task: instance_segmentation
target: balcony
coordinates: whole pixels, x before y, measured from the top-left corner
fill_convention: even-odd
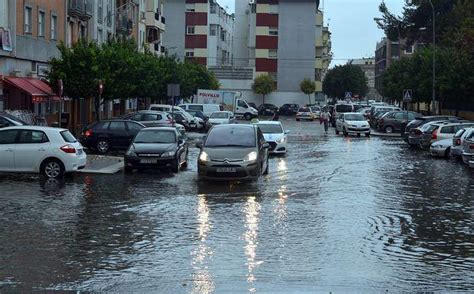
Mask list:
[[[145,15],[145,22],[147,27],[153,27],[158,29],[161,31],[165,31],[165,25],[162,21],[163,18],[159,13],[151,11],[147,11]]]
[[[126,35],[130,35],[132,31],[133,27],[133,23],[132,19],[130,19],[126,13],[122,13],[118,12],[116,16],[116,30],[118,34]]]
[[[71,0],[69,1],[68,2],[68,14],[71,16],[79,18],[83,20],[87,20],[91,18],[93,13],[92,10],[93,12],[92,2],[89,0]]]

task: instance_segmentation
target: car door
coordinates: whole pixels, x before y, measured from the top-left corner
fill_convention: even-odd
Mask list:
[[[146,113],[142,115],[142,118],[141,123],[148,127],[155,127],[159,126],[159,123],[158,114],[150,113]],[[161,119],[161,116],[160,117]]]
[[[247,104],[242,100],[238,100],[237,103],[236,114],[242,115],[246,112],[247,108]]]
[[[187,143],[184,136],[183,137],[180,133],[176,132],[176,136],[178,139],[178,146],[177,150],[178,158],[180,159],[180,163],[183,163],[185,160],[186,162],[187,148]],[[182,144],[179,144],[180,143]]]
[[[15,155],[16,141],[19,131],[17,130],[0,130],[0,171],[3,172],[15,171]]]
[[[124,149],[128,147],[130,139],[126,128],[125,122],[121,121],[111,121],[108,130],[108,135],[109,139],[108,139],[110,143],[112,148]]]
[[[37,172],[42,161],[46,158],[50,151],[51,142],[45,132],[38,130],[20,130],[20,132],[15,149],[15,167],[16,171],[23,172]]]
[[[341,114],[337,117],[336,122],[336,129],[341,132],[342,132],[343,128],[344,120],[344,116],[345,115]]]

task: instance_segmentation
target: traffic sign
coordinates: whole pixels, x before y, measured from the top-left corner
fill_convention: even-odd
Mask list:
[[[412,102],[412,90],[410,89],[405,89],[403,92],[403,101],[406,102]]]
[[[352,97],[352,93],[350,92],[346,92],[345,95],[345,99],[351,99]]]

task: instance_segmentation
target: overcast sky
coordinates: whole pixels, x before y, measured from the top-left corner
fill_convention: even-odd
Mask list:
[[[329,25],[332,36],[332,50],[334,55],[334,59],[332,65],[346,63],[348,59],[367,57],[374,56],[374,53],[376,44],[384,35],[382,31],[378,29],[373,19],[375,17],[380,17],[378,10],[378,6],[382,0],[321,0],[321,7],[325,12],[325,25]],[[385,0],[385,2],[392,12],[401,13],[403,5],[405,1],[401,0]],[[234,5],[235,1],[248,1],[246,0],[217,0],[224,7],[228,6],[230,12],[234,12]]]

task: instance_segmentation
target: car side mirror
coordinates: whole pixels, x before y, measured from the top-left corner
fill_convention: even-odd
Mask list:
[[[291,131],[289,130],[285,130],[284,133],[287,134],[291,133]]]
[[[203,147],[203,143],[202,142],[198,142],[194,145],[198,148],[201,149]]]
[[[179,139],[178,141],[178,145],[183,145],[185,143],[184,139]]]
[[[268,144],[267,142],[262,145],[262,146],[264,149],[268,149],[270,147],[269,142]]]

